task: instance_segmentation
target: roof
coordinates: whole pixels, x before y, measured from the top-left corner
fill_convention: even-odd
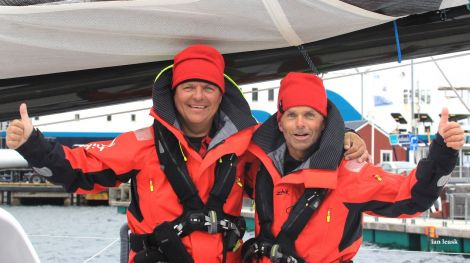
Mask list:
[[[366,120],[360,120],[358,121],[347,121],[345,122],[345,126],[355,131],[359,131],[360,130],[368,124],[370,125],[370,122]],[[375,124],[374,125],[375,129],[377,130],[386,136],[390,135],[389,134],[389,133],[384,130],[379,126]]]

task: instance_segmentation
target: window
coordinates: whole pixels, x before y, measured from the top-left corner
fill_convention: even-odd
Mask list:
[[[252,101],[258,101],[258,88],[252,88]]]
[[[381,150],[380,153],[380,162],[386,162],[393,161],[392,154],[393,153],[392,150]]]
[[[34,120],[38,121],[39,120],[39,116],[36,116],[35,115]]]
[[[274,101],[274,89],[269,89],[268,92],[268,101]]]
[[[80,118],[80,114],[75,114],[75,120],[79,120]]]
[[[136,115],[135,114],[131,114],[131,121],[135,122],[136,120]]]
[[[107,115],[107,121],[112,121],[112,115]]]

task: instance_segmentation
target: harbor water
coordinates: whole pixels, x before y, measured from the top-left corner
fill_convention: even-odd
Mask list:
[[[24,228],[37,252],[42,263],[118,263],[120,255],[119,229],[126,221],[126,216],[117,212],[117,207],[61,206],[0,206],[14,215]],[[454,255],[435,253],[387,249],[364,243],[353,262],[375,262],[404,263],[422,262],[439,263],[443,262],[454,263],[470,262],[470,257],[465,258],[461,255]]]

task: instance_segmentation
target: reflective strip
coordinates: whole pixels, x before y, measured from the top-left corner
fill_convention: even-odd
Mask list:
[[[173,67],[173,63],[172,65],[170,65],[165,68],[159,72],[154,81],[155,83],[161,75],[167,70]]]

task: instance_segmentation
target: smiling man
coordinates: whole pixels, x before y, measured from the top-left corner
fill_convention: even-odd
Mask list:
[[[7,131],[7,146],[18,150],[33,167],[51,182],[63,185],[68,192],[85,193],[98,192],[131,180],[132,200],[127,212],[128,224],[131,231],[129,262],[176,262],[181,263],[198,262],[203,263],[240,262],[240,244],[244,231],[244,219],[240,217],[245,181],[249,181],[245,175],[248,157],[245,153],[256,125],[247,102],[238,87],[231,81],[224,78],[224,59],[216,49],[205,45],[194,45],[178,53],[174,59],[174,65],[165,69],[156,77],[152,92],[153,106],[150,113],[155,123],[150,127],[120,135],[112,141],[98,143],[107,147],[68,148],[56,142],[46,141],[40,131],[33,128],[24,103],[20,107],[21,119],[12,121]],[[364,144],[358,136],[348,132],[346,146],[352,146],[347,152],[351,158],[364,158]]]
[[[429,156],[419,162],[417,169],[413,170],[409,176],[387,173],[369,163],[343,160],[343,135],[344,125],[340,114],[332,103],[328,102],[322,80],[315,75],[303,73],[289,73],[281,82],[278,101],[278,112],[260,126],[254,134],[248,151],[254,154],[262,163],[256,178],[255,190],[256,212],[256,238],[245,243],[243,250],[245,262],[334,263],[350,262],[360,247],[362,240],[362,212],[387,217],[413,217],[428,209],[439,195],[457,161],[458,151],[464,145],[464,132],[458,123],[448,121],[448,110],[443,109],[438,132],[430,148]]]
[[[200,137],[209,134],[209,129],[212,125],[212,120],[217,111],[222,99],[222,91],[216,86],[207,82],[197,81],[190,81],[178,85],[175,90],[174,99],[176,108],[180,116],[183,131],[187,136],[194,137]]]

